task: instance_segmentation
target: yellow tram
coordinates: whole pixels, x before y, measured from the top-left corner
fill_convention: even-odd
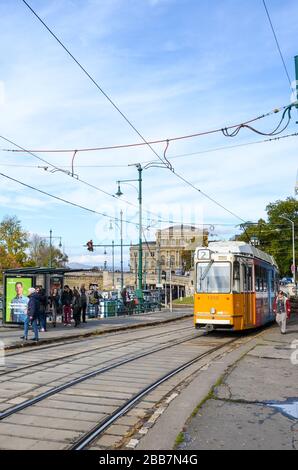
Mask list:
[[[273,257],[251,245],[244,242],[232,242],[210,242],[208,247],[198,247],[195,252],[195,284],[194,307],[194,323],[196,328],[205,327],[209,329],[243,330],[258,327],[273,320],[272,304],[278,289],[278,269]]]

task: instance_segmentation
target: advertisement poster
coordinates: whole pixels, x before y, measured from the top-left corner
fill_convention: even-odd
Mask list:
[[[6,322],[21,323],[24,321],[24,315],[26,315],[28,302],[28,290],[32,285],[32,277],[19,277],[15,278],[11,277],[6,277],[6,284],[5,288],[6,292],[5,318]]]

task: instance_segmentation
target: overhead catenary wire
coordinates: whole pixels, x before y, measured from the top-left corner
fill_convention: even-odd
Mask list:
[[[267,16],[273,35],[274,36],[277,47],[286,75],[288,81],[291,89],[293,92],[293,88],[290,76],[283,56],[279,42],[276,34],[275,29],[273,25],[269,11],[267,6],[265,0],[262,0]]]
[[[225,210],[229,213],[243,222],[246,221],[228,209],[211,197],[204,192],[199,189],[189,182],[183,177],[175,172],[172,166],[171,171],[182,180],[195,189],[201,194],[217,205]],[[62,171],[68,175],[68,176],[73,177],[71,172],[67,172],[56,166],[50,163],[46,160],[40,157],[33,152],[22,147],[10,140],[5,137],[0,135],[0,138],[14,145],[23,151],[48,164],[57,170]],[[116,196],[101,189],[77,177],[76,179],[86,185],[94,189],[96,189],[105,194],[112,197],[117,200]],[[122,200],[127,204],[136,207],[136,205],[128,201]],[[159,215],[154,213],[150,211],[145,211],[149,214],[159,217]]]
[[[137,134],[145,144],[149,147],[162,163],[165,163],[162,159],[150,144],[141,133],[134,125],[128,117],[121,111],[119,107],[103,89],[97,82],[88,72],[83,66],[74,56],[58,37],[54,33],[29,4],[26,0],[22,0],[27,7],[34,15],[43,25],[51,35],[62,47],[66,52],[79,67],[84,73],[92,82],[96,87],[105,97],[116,110],[124,119],[128,124]]]
[[[98,89],[121,115],[142,140],[152,151],[165,166],[167,168],[171,171],[179,178],[185,182],[191,187],[228,212],[243,222],[244,219],[235,214],[220,203],[219,203],[188,181],[183,177],[175,172],[173,167],[169,166],[169,162],[166,160],[161,158],[152,146],[142,135],[125,115],[104,90],[99,85],[87,71],[66,47],[58,37],[53,32],[26,1],[22,0],[23,2],[43,25],[52,36],[63,48]],[[249,124],[264,117],[267,115],[263,115],[257,117],[238,126],[235,126],[233,133],[238,134],[242,128],[247,128],[255,132],[259,132]],[[277,128],[279,128],[283,120],[286,110],[288,110],[288,122],[283,130],[287,127],[290,121],[290,110],[292,105],[286,107],[281,120]],[[224,128],[220,130],[225,136],[229,128]],[[275,135],[272,131],[270,134],[262,133],[262,135]],[[210,131],[204,134],[212,133],[215,131]],[[73,149],[74,153],[78,151],[78,149]],[[166,139],[168,148],[169,139]]]
[[[107,218],[115,221],[120,222],[120,218],[109,215],[81,205],[65,199],[59,196],[57,196],[28,184],[10,176],[0,172],[0,176],[1,176],[9,180],[35,191],[54,199],[67,204],[75,207]],[[204,224],[191,224],[194,226],[234,226],[234,224],[229,224],[211,223],[209,222]],[[123,222],[137,226],[140,224],[127,220],[121,220]],[[288,229],[289,227],[278,224],[274,224]],[[257,225],[257,223],[251,222],[250,225]],[[184,225],[186,224],[181,224]]]
[[[171,160],[171,159],[175,159],[216,152],[223,150],[228,150],[236,148],[248,146],[255,145],[277,141],[284,139],[298,136],[298,132],[281,136],[276,137],[272,137],[268,139],[264,139],[250,142],[246,142],[238,144],[211,148],[189,153],[169,155],[167,158]],[[129,164],[116,165],[110,164],[111,165],[99,164],[85,164],[83,165],[76,165],[76,168],[128,168]],[[26,165],[12,164],[0,163],[0,165],[5,166],[12,166],[26,168],[40,168],[39,166],[33,165]],[[11,149],[0,149],[0,151],[5,152],[11,152],[15,150]],[[70,165],[60,165],[60,168],[69,168],[72,166]],[[140,161],[141,164],[146,164],[152,161],[147,160],[145,161]]]
[[[102,216],[116,221],[120,221],[120,218],[109,215],[81,205],[65,199],[59,196],[54,195],[50,193],[23,182],[17,179],[5,174],[1,172],[0,175],[1,176],[9,180],[35,191],[52,198],[81,209],[92,213],[97,214]],[[138,226],[138,224],[134,222],[126,220],[123,220],[123,222],[137,226]]]
[[[79,175],[74,175],[72,171],[68,171],[63,169],[64,168],[58,166],[39,156],[35,153],[29,150],[28,150],[7,138],[1,135],[0,134],[0,138],[10,143],[15,146],[21,151],[29,154],[35,158],[45,163],[51,167],[56,171],[60,171],[65,174],[87,186],[104,194],[108,196],[113,198],[114,200],[118,200],[118,197],[114,194],[108,192],[99,187],[92,184],[80,178]],[[122,199],[122,202],[133,207],[137,207],[137,205],[125,199]],[[144,209],[145,212],[158,218],[158,215],[146,209]],[[46,167],[42,167],[46,170],[49,169]]]
[[[170,143],[175,141],[186,140],[194,138],[218,133],[222,133],[224,136],[233,137],[237,135],[241,129],[247,128],[259,134],[266,136],[274,136],[284,119],[285,114],[296,104],[292,102],[292,104],[283,106],[238,124],[233,124],[209,130],[184,135],[158,139],[148,141],[149,145],[160,144],[167,144],[166,151]],[[28,152],[43,153],[75,153],[115,150],[127,149],[135,147],[139,147],[147,145],[147,143],[141,142],[142,143],[134,142],[136,143],[123,144],[95,147],[60,149],[29,149]],[[251,126],[249,125],[254,122],[282,111],[283,111],[282,117],[276,128],[270,132],[265,132],[259,131]],[[17,153],[21,150],[13,149],[3,149],[3,150]],[[228,131],[233,129],[233,132],[229,133]],[[286,127],[288,126],[288,121]]]

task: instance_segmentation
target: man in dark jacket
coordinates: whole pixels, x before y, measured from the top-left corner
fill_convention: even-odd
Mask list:
[[[37,293],[39,297],[40,307],[39,317],[40,327],[40,331],[44,332],[45,330],[46,332],[46,321],[47,309],[48,299],[45,290],[42,286],[37,286],[36,289],[36,293]]]
[[[73,294],[68,285],[65,285],[61,297],[61,302],[63,307],[64,325],[65,326],[71,326],[71,310],[73,298]]]
[[[86,323],[86,318],[87,300],[87,296],[85,288],[82,285],[80,292],[80,314],[82,317],[82,322],[85,323]]]
[[[38,325],[37,323],[39,319],[39,313],[40,307],[39,296],[36,292],[34,288],[28,288],[28,296],[29,300],[27,310],[27,315],[24,322],[24,336],[21,338],[27,340],[28,338],[28,333],[29,327],[30,321],[34,332],[34,338],[31,339],[36,342],[39,340],[38,335]]]

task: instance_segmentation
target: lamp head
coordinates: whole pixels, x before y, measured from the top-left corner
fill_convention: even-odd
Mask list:
[[[123,194],[121,191],[120,186],[120,182],[118,182],[118,190],[116,194],[117,197],[121,197]]]

